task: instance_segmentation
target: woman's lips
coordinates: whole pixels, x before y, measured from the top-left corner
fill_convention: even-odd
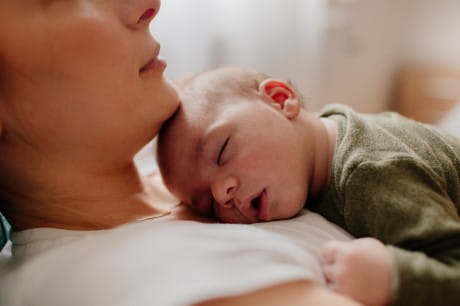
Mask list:
[[[150,72],[157,71],[163,71],[166,67],[167,66],[166,62],[162,59],[158,57],[155,57],[152,59],[146,64],[142,67],[140,68],[139,73],[139,74],[144,75]]]

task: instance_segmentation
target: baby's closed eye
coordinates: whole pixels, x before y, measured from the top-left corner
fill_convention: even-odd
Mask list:
[[[219,152],[217,158],[217,165],[221,166],[222,165],[226,163],[228,159],[228,154],[226,154],[228,150],[229,143],[231,139],[231,136],[230,136],[226,138],[226,139],[220,147]]]

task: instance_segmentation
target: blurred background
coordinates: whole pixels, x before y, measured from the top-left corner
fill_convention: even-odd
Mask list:
[[[387,110],[395,110],[423,122],[437,122],[460,101],[460,0],[163,0],[161,12],[151,27],[151,31],[162,44],[161,54],[168,62],[167,75],[174,80],[193,73],[221,65],[232,65],[258,69],[275,77],[292,80],[308,99],[307,107],[316,111],[326,104],[336,102],[346,104],[359,111],[372,113]]]

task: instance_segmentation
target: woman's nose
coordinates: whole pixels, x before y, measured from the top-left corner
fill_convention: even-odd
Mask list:
[[[143,29],[148,28],[149,24],[155,17],[158,13],[160,9],[161,4],[161,0],[120,0],[121,3],[120,10],[121,15],[124,22],[129,28],[134,29]]]
[[[218,178],[214,180],[211,187],[213,196],[216,201],[219,205],[223,207],[228,208],[232,206],[234,197],[239,187],[239,180],[235,176],[229,175],[231,176],[226,176],[222,178]]]

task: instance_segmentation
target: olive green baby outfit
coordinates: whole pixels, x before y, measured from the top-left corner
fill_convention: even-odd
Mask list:
[[[359,114],[344,106],[332,105],[322,110],[320,117],[329,118],[337,122],[339,127],[328,190],[318,199],[309,200],[307,208],[320,213],[331,221],[343,227],[356,237],[371,236],[383,241],[388,247],[394,259],[395,265],[393,296],[392,305],[444,305],[460,305],[460,140],[434,128],[403,117],[395,113],[371,114]]]

